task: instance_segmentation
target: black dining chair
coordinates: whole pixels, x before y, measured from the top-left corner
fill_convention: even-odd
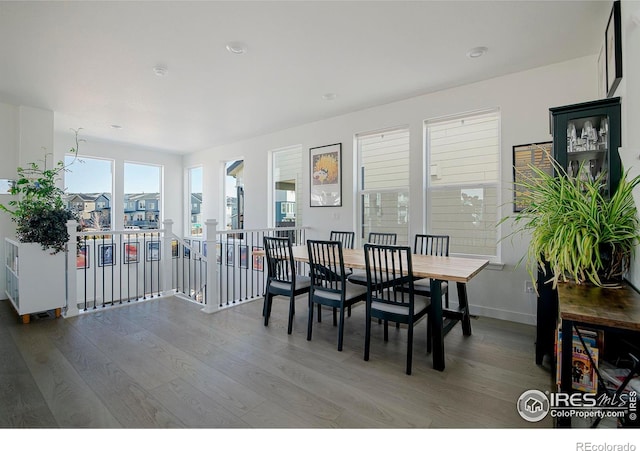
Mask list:
[[[412,268],[411,249],[407,246],[392,246],[365,244],[364,249],[367,280],[366,322],[364,360],[368,362],[370,355],[371,329],[372,317],[384,321],[384,340],[388,342],[388,322],[392,321],[407,325],[408,332],[407,341],[406,374],[410,375],[412,370],[413,336],[414,327],[422,318],[427,317],[431,309],[431,303],[430,298],[417,295],[414,291]],[[427,346],[430,347],[430,328],[427,328]],[[409,289],[396,289],[406,285]]]
[[[289,298],[289,303],[288,334],[292,334],[293,317],[295,313],[295,297],[301,294],[309,292],[311,279],[305,276],[300,276],[296,274],[296,266],[293,257],[291,239],[290,237],[264,237],[263,241],[268,271],[263,307],[264,325],[268,327],[268,322],[271,312],[273,300],[274,296],[284,296]]]
[[[416,234],[414,244],[414,254],[430,255],[435,256],[449,256],[449,245],[450,237],[446,235]],[[414,281],[414,289],[417,294],[430,297],[430,278],[423,278]],[[444,281],[441,284],[442,294],[445,300],[445,307],[449,309],[449,300],[448,283]]]
[[[366,299],[367,293],[366,287],[354,284],[347,280],[342,249],[342,243],[338,241],[326,241],[308,240],[307,244],[311,277],[311,283],[309,295],[309,310],[307,340],[312,340],[313,308],[314,304],[327,306],[333,308],[333,324],[338,326],[338,351],[342,351],[343,345],[345,310],[355,304]],[[339,312],[339,323],[337,319],[337,312]]]
[[[372,244],[389,245],[396,245],[397,241],[397,233],[370,232],[368,236],[368,243]],[[366,272],[361,270],[357,270],[352,273],[349,277],[349,281],[356,284],[365,285],[367,284],[366,276]]]
[[[329,241],[341,241],[343,249],[345,248],[350,249],[354,249],[355,232],[349,231],[331,231]]]
[[[370,232],[368,236],[368,243],[374,244],[389,245],[397,245],[397,234],[395,233],[371,232]]]

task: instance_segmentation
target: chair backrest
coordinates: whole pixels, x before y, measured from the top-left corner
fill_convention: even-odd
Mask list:
[[[391,246],[371,244],[365,244],[364,249],[368,291],[370,300],[387,304],[400,305],[404,307],[409,306],[410,315],[413,313],[414,286],[412,272],[411,248],[407,246]]]
[[[450,237],[447,235],[416,234],[414,245],[414,253],[417,254],[439,256],[449,256],[449,243]]]
[[[331,231],[329,241],[341,241],[343,249],[345,248],[350,249],[354,249],[354,242],[355,232],[345,231]]]
[[[307,244],[310,268],[311,284],[312,288],[330,292],[341,293],[346,282],[342,249],[342,243],[338,241],[307,240]]]
[[[396,245],[397,241],[397,235],[398,234],[394,233],[370,232],[368,238],[368,243],[374,244],[387,245]]]
[[[267,263],[268,279],[288,283],[294,283],[296,274],[295,265],[292,252],[291,237],[267,237],[265,236],[263,240],[264,247]]]

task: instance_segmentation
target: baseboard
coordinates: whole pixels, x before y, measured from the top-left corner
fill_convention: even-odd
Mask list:
[[[472,305],[470,307],[470,314],[473,315],[488,317],[496,319],[511,321],[529,325],[536,325],[536,314],[527,314],[482,306]]]

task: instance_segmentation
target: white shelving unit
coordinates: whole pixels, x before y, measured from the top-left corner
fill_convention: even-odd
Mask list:
[[[21,243],[5,238],[5,268],[7,284],[6,294],[24,323],[29,323],[31,314],[53,310],[55,311],[56,317],[60,316],[62,309],[66,304],[65,281],[65,254],[62,252],[52,255],[47,251],[43,251],[38,243]]]

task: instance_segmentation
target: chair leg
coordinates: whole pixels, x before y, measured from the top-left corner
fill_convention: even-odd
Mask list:
[[[312,329],[314,308],[313,307],[313,303],[310,303],[308,317],[308,319],[307,340],[310,341],[312,337]]]
[[[271,306],[273,295],[268,293],[267,293],[265,297],[263,309],[264,322],[264,326],[268,326],[268,322],[271,310]]]
[[[347,313],[348,311],[348,317],[351,317],[351,305],[349,305],[348,308]]]
[[[384,341],[387,342],[388,340],[388,322],[386,319],[384,322]]]
[[[431,353],[432,349],[432,327],[430,321],[430,319],[427,315],[427,354]]]
[[[317,319],[318,323],[321,323],[321,304],[317,304]]]
[[[411,376],[412,366],[412,362],[413,340],[413,324],[411,319],[408,324],[408,334],[407,341],[408,339],[407,348],[407,353],[406,374]]]
[[[338,351],[342,351],[343,345],[344,327],[344,323],[345,313],[344,308],[340,308],[340,314],[338,330]]]
[[[333,311],[333,326],[335,327],[337,324],[337,310],[334,306]]]
[[[291,334],[292,330],[293,318],[295,310],[295,297],[293,293],[292,293],[290,297],[289,317],[288,322],[288,332],[286,333]]]
[[[371,315],[369,307],[367,307],[365,325],[366,323],[365,334],[365,339],[364,358],[365,362],[369,360],[370,345],[371,331]]]
[[[445,300],[445,308],[449,309],[449,295],[448,288],[444,296]]]

